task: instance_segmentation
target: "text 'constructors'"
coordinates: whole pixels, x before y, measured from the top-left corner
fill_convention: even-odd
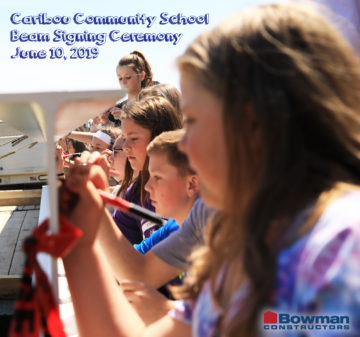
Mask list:
[[[76,24],[107,25],[145,25],[148,29],[158,20],[157,16],[136,13],[138,14],[131,16],[102,16],[86,15],[83,13],[76,13],[71,17],[58,15],[49,17],[47,13],[41,13],[37,15],[32,15],[24,16],[20,13],[13,13],[10,17],[11,23],[16,25],[19,24],[33,25],[68,24],[72,22]],[[200,16],[191,15],[187,16],[180,13],[173,15],[163,11],[159,16],[159,24],[162,25],[168,24],[172,25],[205,24],[205,25],[209,24],[209,14],[199,15]]]

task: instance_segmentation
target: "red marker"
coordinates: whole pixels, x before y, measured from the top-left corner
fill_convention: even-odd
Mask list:
[[[81,155],[81,153],[65,154],[67,153],[63,152],[64,153],[62,157],[64,158],[62,159],[70,158],[68,159],[72,159],[76,157],[80,157]]]
[[[117,197],[102,190],[98,189],[99,194],[104,201],[105,202],[119,209],[124,212],[128,213],[140,219],[144,219],[162,226],[164,220],[153,212],[147,209],[121,198]]]

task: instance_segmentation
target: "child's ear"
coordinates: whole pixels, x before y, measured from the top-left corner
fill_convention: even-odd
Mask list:
[[[141,81],[143,81],[145,77],[146,74],[145,71],[143,71],[140,73],[140,77]]]
[[[199,183],[197,175],[193,174],[195,175],[190,175],[188,176],[187,187],[187,193],[189,197],[193,197],[195,194],[199,193],[199,188],[200,190]]]

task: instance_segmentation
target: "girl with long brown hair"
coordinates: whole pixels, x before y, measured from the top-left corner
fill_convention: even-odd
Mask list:
[[[149,178],[148,165],[148,158],[146,152],[146,148],[150,141],[162,132],[178,129],[182,128],[182,120],[169,101],[161,97],[153,97],[147,99],[133,102],[126,105],[121,115],[123,144],[122,148],[127,157],[124,176],[121,187],[118,193],[124,195],[127,200],[143,206],[151,210],[155,210],[151,204],[147,193],[144,188]],[[132,244],[140,243],[146,237],[150,236],[151,232],[158,228],[154,224],[144,223],[139,220],[134,218],[117,209],[112,216],[120,229]]]

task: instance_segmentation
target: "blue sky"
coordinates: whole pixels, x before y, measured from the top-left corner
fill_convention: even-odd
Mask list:
[[[178,2],[141,0],[129,1],[98,0],[94,2],[81,0],[51,2],[42,0],[33,1],[7,0],[2,0],[0,4],[0,69],[1,73],[0,92],[22,92],[95,89],[118,89],[118,84],[115,72],[117,62],[125,54],[137,49],[143,52],[152,67],[155,79],[163,83],[171,83],[178,86],[178,76],[174,63],[177,56],[181,54],[189,43],[201,32],[214,26],[230,15],[244,8],[266,2],[269,0],[227,0],[221,1],[197,0],[183,0]],[[10,59],[17,47],[27,50],[31,49],[48,51],[52,47],[62,47],[69,56],[71,47],[92,47],[95,43],[77,43],[70,47],[61,42],[10,42],[10,31],[14,29],[22,33],[49,33],[52,39],[54,30],[59,28],[68,32],[109,32],[115,29],[123,33],[127,32],[182,33],[183,35],[177,45],[163,42],[114,42],[108,41],[99,47],[99,56],[95,59],[57,60],[48,58],[41,60]],[[65,25],[29,25],[21,24],[15,25],[10,22],[10,16],[14,13],[20,13],[22,17],[46,13],[50,16],[62,15],[72,17],[79,12],[87,15],[108,16],[126,16],[140,14],[157,16],[157,20],[150,29],[143,26],[116,26],[76,25],[72,23]],[[167,11],[171,16],[180,13],[186,16],[209,14],[209,25],[159,25],[159,14]]]

